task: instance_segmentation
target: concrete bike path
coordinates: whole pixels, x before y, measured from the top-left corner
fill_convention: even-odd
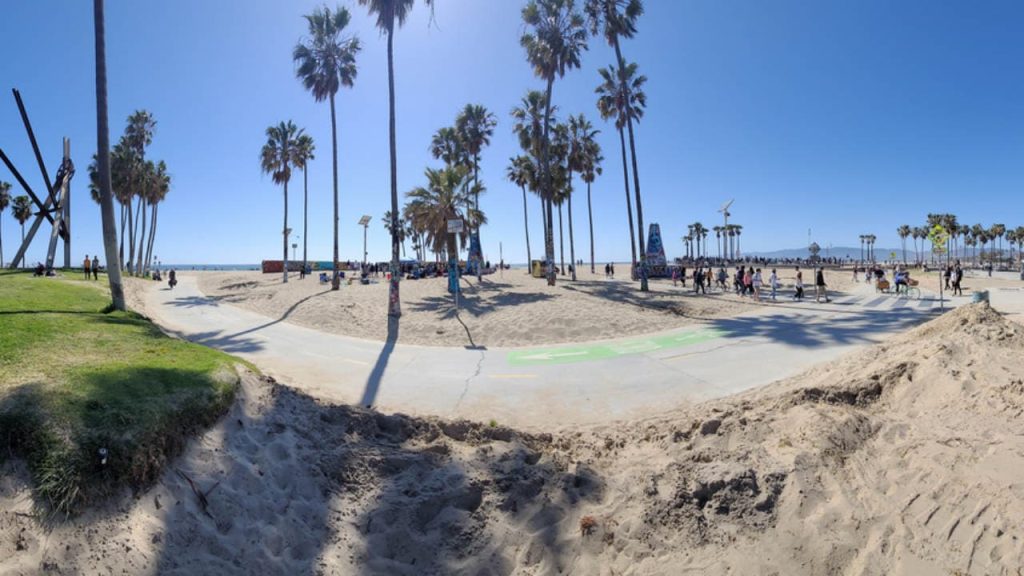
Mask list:
[[[712,321],[662,333],[610,341],[530,348],[443,348],[376,342],[324,333],[209,299],[199,290],[194,276],[180,273],[178,286],[172,291],[157,283],[145,294],[147,311],[156,323],[177,336],[226,351],[250,361],[276,379],[323,399],[372,406],[383,411],[467,418],[529,428],[553,429],[562,425],[603,423],[662,412],[685,404],[733,394],[797,374],[812,365],[832,359],[934,316],[938,302],[877,296],[865,285],[829,304],[783,301],[744,315]]]

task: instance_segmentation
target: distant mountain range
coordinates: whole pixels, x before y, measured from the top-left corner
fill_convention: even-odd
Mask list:
[[[810,254],[807,248],[767,251],[744,252],[743,256],[753,256],[774,259],[787,259],[808,258]],[[860,246],[849,247],[843,246],[835,246],[831,247],[823,246],[819,254],[821,257],[860,258],[861,252]],[[893,248],[886,248],[875,246],[876,259],[885,260],[890,258],[891,253],[895,252],[899,258],[902,254],[901,249]],[[908,248],[908,257],[912,254],[912,250]]]

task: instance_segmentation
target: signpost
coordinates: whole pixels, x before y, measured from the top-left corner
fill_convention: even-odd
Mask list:
[[[457,257],[453,258],[449,257],[448,266],[449,291],[453,293],[454,297],[456,316],[458,316],[459,304],[459,290],[458,267]],[[449,234],[450,247],[456,247],[456,234],[462,233],[464,229],[464,222],[461,218],[447,219],[447,230]]]
[[[949,239],[949,234],[942,225],[937,224],[929,231],[928,238],[932,244],[932,249],[934,254],[943,255],[946,251],[946,246]],[[939,270],[938,278],[939,280],[940,304],[940,311],[943,310],[944,300],[943,293],[945,268]],[[946,266],[948,268],[948,259]]]

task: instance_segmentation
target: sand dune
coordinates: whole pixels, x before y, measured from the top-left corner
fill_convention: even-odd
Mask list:
[[[32,517],[28,488],[8,463],[0,490],[0,555],[5,573],[67,572],[206,574],[683,574],[1014,574],[1024,562],[1024,423],[1024,330],[983,305],[963,307],[896,339],[759,390],[622,426],[579,429],[555,435],[527,435],[498,426],[405,417],[324,404],[288,388],[249,375],[244,378],[241,398],[230,414],[193,444],[156,486],[44,532]],[[185,480],[174,470],[180,470],[210,494],[207,517]]]

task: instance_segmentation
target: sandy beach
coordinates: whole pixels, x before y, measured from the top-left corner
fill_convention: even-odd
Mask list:
[[[72,521],[43,528],[33,516],[30,488],[17,462],[6,463],[0,486],[0,551],[8,574],[53,573],[272,574],[726,574],[1013,574],[1024,561],[1024,532],[1017,520],[1024,515],[1024,384],[1024,329],[983,306],[965,306],[892,340],[761,389],[619,426],[581,428],[552,435],[520,433],[500,426],[391,415],[324,403],[271,381],[246,373],[238,403],[220,423],[196,440],[151,489],[121,497]],[[209,495],[205,513],[186,478]]]
[[[498,346],[507,347],[601,340],[668,330],[714,318],[729,317],[758,306],[770,306],[770,302],[756,303],[728,292],[709,290],[707,295],[694,295],[691,280],[685,288],[664,279],[651,280],[649,293],[639,292],[638,284],[620,279],[606,279],[602,271],[593,276],[586,269],[575,283],[563,276],[553,288],[517,269],[484,277],[479,284],[475,278],[463,278],[459,317],[455,317],[453,297],[446,290],[446,279],[438,278],[401,282],[403,312],[398,342],[434,346]],[[180,272],[197,275],[201,291],[221,303],[242,307],[275,319],[281,319],[318,330],[382,342],[387,336],[387,283],[381,279],[370,285],[346,284],[335,293],[312,277],[301,280],[295,275],[284,285],[279,275],[254,272]],[[833,295],[849,288],[853,276],[844,272],[827,272],[827,280]],[[778,269],[783,286],[778,299],[785,300],[793,294],[793,268]],[[813,298],[813,271],[804,270],[804,282]],[[618,265],[620,271],[629,269],[627,265]],[[770,270],[763,270],[766,281]]]

